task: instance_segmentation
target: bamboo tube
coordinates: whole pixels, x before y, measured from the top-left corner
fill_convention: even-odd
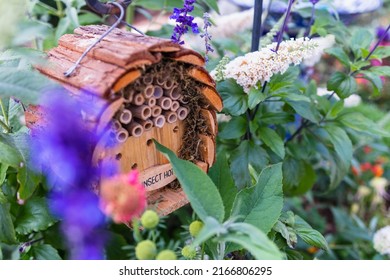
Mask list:
[[[143,83],[147,85],[151,85],[153,83],[153,79],[151,75],[146,75],[142,77],[142,79]]]
[[[156,117],[160,115],[161,115],[162,111],[162,108],[159,106],[157,105],[151,108],[152,110],[152,117]]]
[[[139,124],[143,126],[144,130],[144,131],[148,131],[152,129],[153,125],[153,121],[149,119],[145,120],[136,120]]]
[[[176,112],[168,111],[167,111],[162,114],[165,116],[166,120],[168,123],[172,123],[176,122],[178,117]]]
[[[117,120],[113,120],[112,126],[114,131],[117,132],[122,128],[122,127],[121,123]]]
[[[131,123],[126,126],[126,128],[131,136],[138,137],[142,135],[144,131],[144,130],[143,126],[133,120]]]
[[[162,77],[160,76],[156,78],[155,77],[154,82],[160,86],[163,86],[165,82],[165,79]]]
[[[156,98],[150,98],[146,100],[145,103],[146,105],[152,108],[152,107],[156,106],[156,102],[157,102]]]
[[[176,112],[180,106],[180,103],[177,101],[173,101],[170,109],[172,110],[170,111]]]
[[[154,88],[154,92],[153,94],[154,98],[158,99],[162,97],[164,92],[162,88],[159,86],[155,86]]]
[[[139,93],[138,93],[136,94],[135,94],[131,103],[138,106],[142,105],[145,101],[145,99],[143,95]]]
[[[154,117],[152,119],[153,123],[155,127],[162,128],[164,125],[166,121],[164,116],[162,115],[158,115],[160,116]]]
[[[163,97],[157,100],[157,104],[164,110],[170,110],[170,108],[172,104],[172,100],[170,98],[166,97]]]
[[[123,97],[126,100],[123,102],[128,103],[132,102],[134,95],[134,90],[132,89],[127,89],[126,91],[126,88],[121,90]]]
[[[151,98],[152,96],[153,98],[154,92],[154,86],[149,84],[150,85],[147,85],[143,92],[143,96],[147,99]]]
[[[129,136],[129,132],[126,129],[122,128],[117,132],[116,133],[116,137],[115,137],[116,139],[119,143],[123,143],[127,140]]]
[[[164,95],[172,99],[173,100],[178,100],[181,96],[181,95],[179,87],[175,86],[171,87],[173,88],[164,91]]]
[[[119,119],[120,123],[125,124],[129,124],[131,122],[132,118],[132,112],[130,111],[131,110],[125,109],[121,111],[119,115]]]
[[[140,105],[142,106],[132,106],[130,109],[134,117],[144,120],[148,119],[151,116],[152,112],[151,108],[149,106],[145,105]]]
[[[189,110],[187,107],[179,107],[176,112],[177,114],[177,116],[179,120],[183,120],[188,116]]]
[[[166,89],[170,89],[175,86],[175,82],[171,79],[169,79],[165,81],[163,85],[164,88]]]
[[[190,102],[186,101],[184,95],[180,95],[182,96],[178,99],[180,103],[185,105],[189,103]]]

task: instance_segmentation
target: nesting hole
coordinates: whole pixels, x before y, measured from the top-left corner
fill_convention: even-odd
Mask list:
[[[134,163],[131,167],[131,169],[136,169],[138,167],[137,163]]]
[[[150,140],[146,140],[148,141],[146,142],[147,146],[151,146],[153,144],[153,140],[152,139],[148,139]]]
[[[120,154],[119,152],[117,155],[116,153],[115,159],[117,160],[121,160],[122,156],[121,152]]]
[[[179,131],[179,127],[177,126],[176,125],[173,129],[173,132],[176,133]]]

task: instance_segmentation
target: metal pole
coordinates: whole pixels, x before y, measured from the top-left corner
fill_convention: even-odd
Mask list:
[[[251,51],[253,52],[258,50],[259,48],[260,43],[262,18],[263,8],[263,0],[255,0],[254,9],[253,29],[252,34],[252,38]]]

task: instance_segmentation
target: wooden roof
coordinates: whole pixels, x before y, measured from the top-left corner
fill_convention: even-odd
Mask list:
[[[142,75],[141,68],[159,62],[164,58],[188,63],[190,67],[188,74],[204,85],[201,92],[212,108],[218,111],[222,110],[222,101],[215,88],[215,83],[208,73],[203,67],[205,62],[202,56],[195,51],[183,48],[179,45],[173,43],[169,40],[153,37],[140,35],[119,29],[115,29],[90,51],[70,77],[65,77],[64,73],[71,67],[84,51],[100,37],[109,27],[102,25],[78,27],[73,34],[63,35],[59,40],[59,45],[48,52],[49,64],[36,67],[42,73],[72,88],[85,89],[107,100],[112,93],[118,91]]]

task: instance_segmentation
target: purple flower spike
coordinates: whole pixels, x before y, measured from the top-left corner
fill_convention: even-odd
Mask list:
[[[200,32],[199,31],[197,24],[193,22],[194,18],[193,16],[187,15],[194,10],[194,6],[195,0],[185,0],[183,8],[179,9],[180,8],[174,8],[173,12],[170,18],[176,20],[176,25],[174,28],[173,33],[171,39],[174,43],[183,44],[184,44],[184,41],[180,38],[189,31],[189,28],[191,28],[192,32],[196,34]]]
[[[204,13],[203,17],[204,21],[204,32],[200,35],[202,39],[203,37],[205,41],[205,50],[206,48],[205,55],[205,61],[208,62],[208,54],[209,52],[213,52],[214,50],[211,45],[210,42],[212,37],[208,32],[208,28],[211,27],[211,24],[209,20],[210,19],[210,15],[208,13]]]
[[[94,148],[98,141],[101,141],[100,136],[86,129],[86,124],[82,114],[90,116],[100,111],[95,104],[86,100],[82,103],[70,97],[68,92],[62,89],[57,89],[46,94],[42,107],[45,113],[45,124],[43,128],[34,131],[32,154],[34,161],[43,168],[51,186],[51,191],[49,199],[49,205],[52,213],[61,220],[61,228],[66,240],[72,259],[102,259],[104,255],[104,238],[100,232],[104,224],[104,216],[99,207],[99,198],[91,191],[102,171],[92,164],[92,159]],[[109,166],[107,163],[104,167],[104,173],[115,173],[115,166]]]

